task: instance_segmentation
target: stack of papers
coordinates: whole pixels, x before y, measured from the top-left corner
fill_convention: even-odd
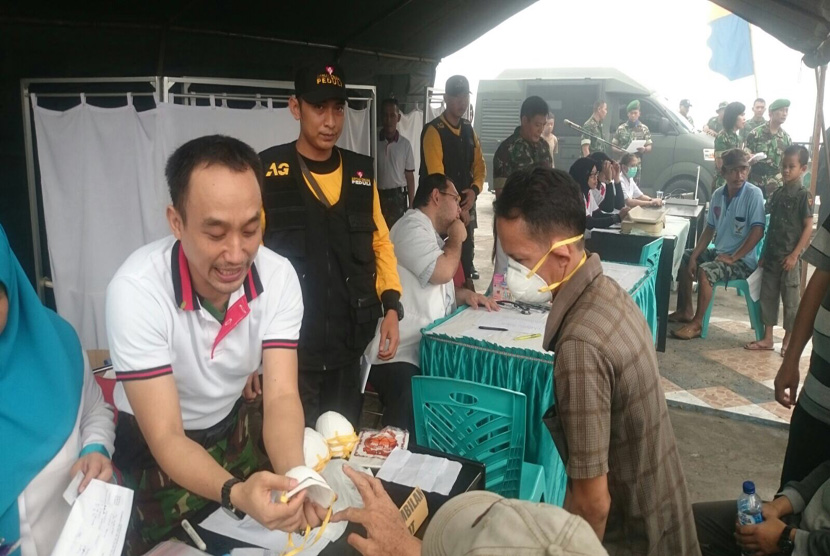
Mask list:
[[[402,485],[413,487],[420,487],[423,491],[434,492],[445,496],[449,494],[459,474],[462,467],[461,463],[427,455],[419,454],[396,448],[389,456],[377,474],[377,478]]]

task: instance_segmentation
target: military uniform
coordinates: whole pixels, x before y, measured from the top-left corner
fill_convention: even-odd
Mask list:
[[[750,120],[746,121],[745,127],[742,131],[742,136],[745,142],[750,133],[756,128],[768,122],[763,117],[759,118],[754,118],[754,117]]]
[[[719,133],[723,130],[723,125],[721,121],[719,121],[717,116],[713,116],[715,117],[710,118],[706,125],[712,132]]]
[[[618,146],[622,149],[626,149],[633,140],[645,140],[645,146],[652,145],[652,140],[649,128],[646,125],[639,122],[633,126],[630,125],[631,121],[626,121],[618,127],[612,139],[612,144]]]
[[[494,155],[493,162],[494,178],[496,189],[501,189],[506,178],[515,171],[534,165],[540,165],[551,169],[553,163],[549,144],[543,138],[536,142],[530,142],[521,137],[519,127],[517,127],[512,135],[503,141],[498,147]]]
[[[581,141],[581,145],[589,144],[589,152],[606,152],[606,145],[595,138],[583,133]],[[583,125],[584,129],[591,134],[601,138],[604,138],[602,126],[602,122],[597,122],[592,115]]]
[[[788,146],[792,145],[791,137],[781,127],[775,135],[771,131],[769,121],[753,130],[748,136],[746,143],[748,150],[753,154],[761,152],[765,153],[767,158],[756,163],[751,170],[750,181],[762,188],[762,190],[774,189],[783,185],[781,170],[781,164],[784,152]]]

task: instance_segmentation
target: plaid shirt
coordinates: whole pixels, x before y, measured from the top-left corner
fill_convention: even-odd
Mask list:
[[[556,404],[546,422],[564,462],[569,479],[591,479],[607,474],[611,503],[603,543],[612,555],[645,555],[699,556],[700,552],[689,497],[661,384],[652,337],[645,319],[629,294],[610,278],[603,276],[599,255],[590,255],[583,267],[556,293],[546,327],[545,345],[555,348],[554,377]]]

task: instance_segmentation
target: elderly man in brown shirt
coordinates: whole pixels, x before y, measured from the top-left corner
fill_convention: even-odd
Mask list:
[[[599,256],[584,251],[585,211],[579,188],[569,175],[557,170],[539,168],[512,173],[496,205],[497,229],[509,261],[507,280],[512,295],[530,302],[552,301],[544,342],[556,355],[554,374],[556,405],[550,409],[546,422],[563,459],[569,479],[564,508],[588,520],[611,555],[698,556],[700,552],[688,493],[661,385],[652,337],[643,315],[625,290],[603,274]]]

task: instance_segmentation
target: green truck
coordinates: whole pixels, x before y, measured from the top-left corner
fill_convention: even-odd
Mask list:
[[[604,139],[610,141],[614,130],[627,119],[626,107],[631,100],[639,99],[641,104],[641,120],[652,132],[653,150],[644,156],[639,181],[644,192],[663,191],[666,196],[679,196],[683,193],[694,195],[699,167],[700,171],[698,199],[701,204],[707,202],[711,196],[715,173],[713,153],[714,138],[696,130],[672,107],[655,93],[618,70],[611,68],[551,68],[547,69],[513,69],[502,72],[497,79],[480,81],[476,95],[474,127],[481,143],[487,166],[488,177],[492,175],[492,160],[499,143],[509,136],[519,123],[520,106],[526,97],[536,95],[546,100],[555,117],[554,134],[559,138],[559,151],[555,158],[555,166],[566,171],[581,154],[581,133],[565,124],[566,119],[580,126],[591,116],[594,102],[600,99],[607,101],[608,113],[603,124]],[[622,155],[608,147],[607,152],[616,160]]]

